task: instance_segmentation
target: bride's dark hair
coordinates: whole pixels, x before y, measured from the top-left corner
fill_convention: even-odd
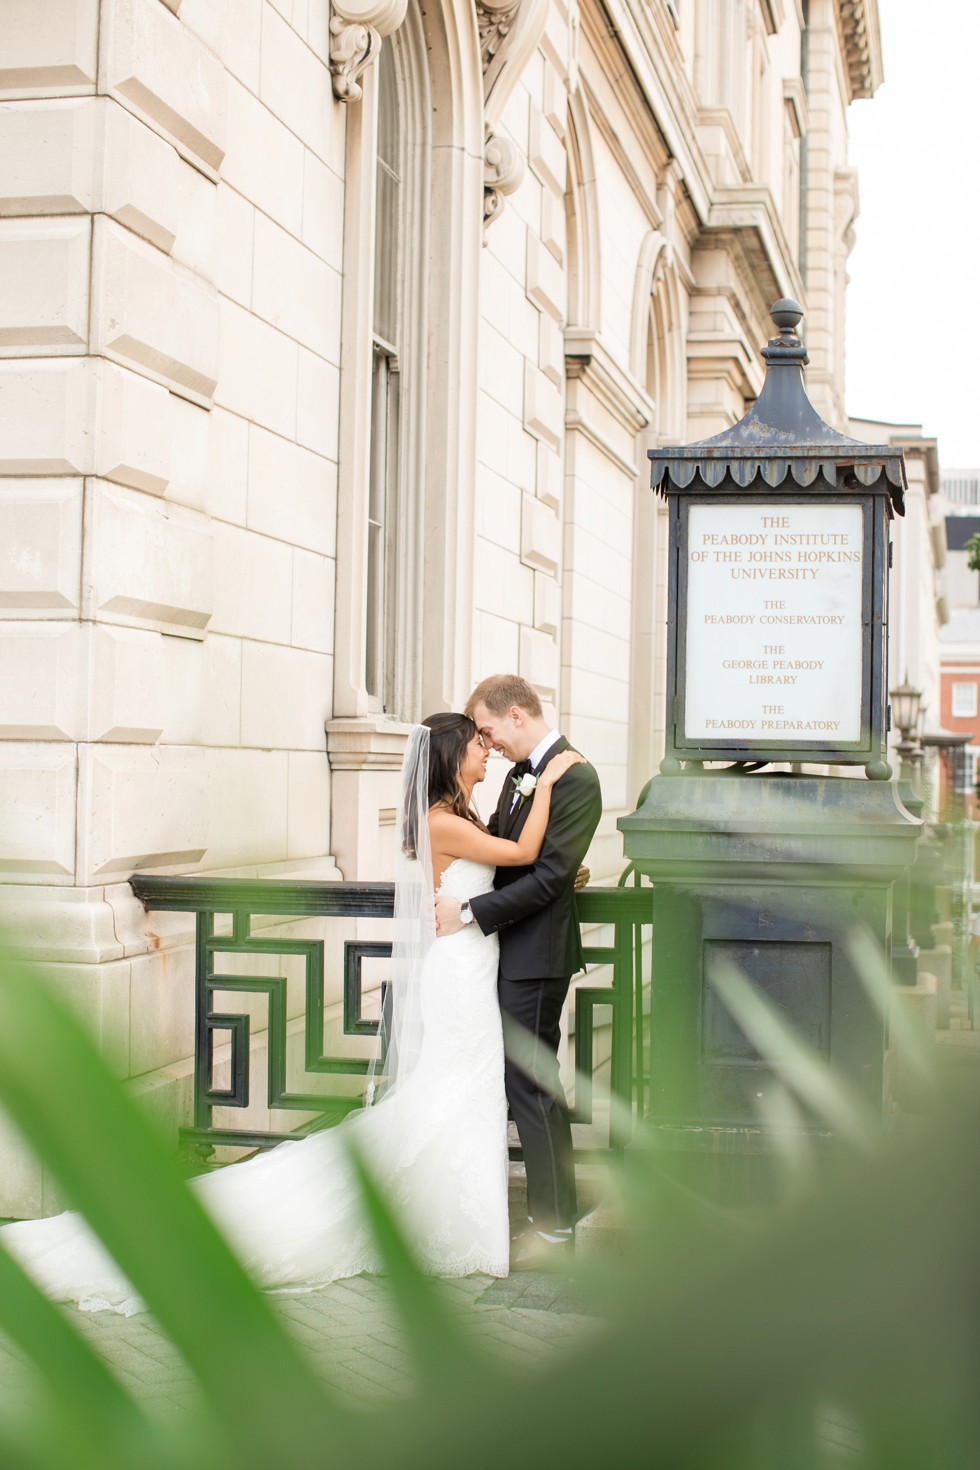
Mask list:
[[[430,731],[427,772],[428,806],[442,805],[457,815],[483,828],[483,823],[470,807],[459,781],[459,773],[468,745],[478,733],[475,722],[464,713],[444,712],[427,717],[421,723]],[[416,856],[417,833],[414,810],[406,814],[404,829],[404,850],[411,859]]]

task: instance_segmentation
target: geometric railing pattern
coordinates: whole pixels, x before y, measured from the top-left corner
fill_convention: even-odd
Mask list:
[[[618,1153],[629,1141],[632,1129],[631,1117],[643,1117],[644,1076],[643,1065],[643,930],[652,923],[652,889],[640,887],[588,887],[576,896],[580,925],[600,925],[611,929],[611,943],[584,942],[585,966],[607,966],[611,972],[611,984],[598,986],[578,984],[574,992],[575,1020],[574,1034],[575,1094],[572,1122],[592,1122],[593,1103],[593,1044],[597,1011],[604,1012],[610,1021],[609,1093],[619,1105],[610,1112],[608,1148]]]
[[[163,877],[135,874],[129,882],[147,909],[196,913],[194,1098],[192,1126],[182,1130],[182,1143],[203,1157],[218,1143],[263,1148],[337,1121],[362,1105],[362,1097],[290,1089],[287,1080],[287,979],[282,974],[251,974],[256,960],[298,957],[304,966],[306,1075],[364,1076],[369,1066],[366,1060],[324,1053],[324,941],[263,936],[252,931],[254,918],[287,920],[315,916],[342,919],[392,919],[393,884]],[[610,1091],[625,1107],[612,1108],[607,1147],[619,1152],[629,1140],[631,1114],[642,1111],[642,929],[651,922],[650,888],[587,888],[577,896],[579,919],[583,926],[601,925],[611,933],[611,942],[585,944],[586,964],[609,967],[611,985],[580,986],[575,994],[576,1105],[572,1121],[593,1121],[594,1036],[597,1012],[610,1018]],[[317,1113],[314,1121],[289,1132],[215,1126],[214,1109],[246,1108],[254,1095],[250,1053],[251,1023],[247,1010],[219,1008],[219,996],[264,995],[268,1004],[266,1097],[270,1108]],[[343,942],[342,1035],[372,1036],[378,1023],[363,1014],[362,962],[390,957],[390,941],[349,939]],[[214,1074],[215,1039],[231,1041],[228,1085],[217,1086]],[[218,918],[230,919],[230,932],[218,932]]]

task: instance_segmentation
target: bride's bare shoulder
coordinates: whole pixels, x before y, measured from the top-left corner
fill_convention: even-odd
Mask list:
[[[486,844],[492,841],[479,819],[471,820],[446,808],[431,808],[428,816],[429,836],[433,853],[455,858],[462,857],[478,860],[493,860],[486,851]]]
[[[428,820],[430,832],[455,830],[460,831],[472,830],[481,831],[486,830],[482,822],[476,817],[464,817],[444,806],[434,806],[428,810]]]

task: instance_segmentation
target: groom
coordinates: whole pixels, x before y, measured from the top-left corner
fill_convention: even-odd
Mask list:
[[[505,1064],[506,1097],[520,1137],[527,1175],[529,1229],[518,1247],[518,1261],[570,1249],[577,1215],[571,1131],[557,1060],[561,1014],[572,975],[583,967],[581,940],[574,899],[575,879],[603,810],[598,778],[591,764],[574,765],[554,787],[542,853],[530,867],[498,867],[493,890],[462,905],[450,896],[436,900],[438,931],[445,936],[474,921],[485,934],[498,933],[500,950],[498,992],[502,1013],[523,1028],[518,1059],[508,1055]],[[465,707],[486,743],[514,762],[488,826],[493,835],[517,840],[526,819],[533,779],[554,755],[569,748],[569,742],[545,720],[537,693],[527,681],[515,675],[495,675],[480,682]]]

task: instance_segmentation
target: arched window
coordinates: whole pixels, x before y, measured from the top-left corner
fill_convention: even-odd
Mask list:
[[[647,451],[662,444],[680,442],[685,437],[687,368],[685,335],[686,305],[676,247],[675,200],[676,178],[668,170],[658,196],[664,217],[663,230],[651,232],[642,246],[637,271],[631,360],[652,408],[650,424],[638,435],[636,460],[638,469],[634,505],[631,699],[628,786],[633,797],[656,769],[664,749],[668,528],[665,502],[651,493]]]
[[[349,113],[344,265],[345,294],[342,333],[335,704],[340,717],[392,717],[410,721],[419,717],[424,475],[426,427],[426,268],[429,232],[431,101],[425,46],[418,10],[412,5],[402,26],[383,42],[377,61],[365,77],[363,102]]]
[[[477,386],[477,282],[482,238],[484,189],[482,79],[476,10],[449,0],[410,0],[402,24],[384,39],[377,60],[363,75],[363,99],[346,110],[343,289],[338,463],[333,715],[327,725],[327,748],[332,773],[331,845],[344,876],[376,877],[387,871],[394,829],[390,821],[406,724],[433,710],[458,707],[471,679],[473,520]]]

